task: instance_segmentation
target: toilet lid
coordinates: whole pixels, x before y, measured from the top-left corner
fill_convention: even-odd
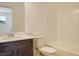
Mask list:
[[[44,47],[39,50],[42,52],[51,53],[55,53],[56,51],[57,50],[51,47]]]

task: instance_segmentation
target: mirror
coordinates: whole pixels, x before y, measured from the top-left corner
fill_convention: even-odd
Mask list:
[[[12,9],[4,7],[0,7],[0,33],[8,33],[12,31]]]

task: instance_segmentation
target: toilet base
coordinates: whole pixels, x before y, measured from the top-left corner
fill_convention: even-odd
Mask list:
[[[57,56],[55,54],[57,53],[55,53],[51,55],[45,55],[40,52],[40,56]]]
[[[41,55],[46,56],[52,56],[56,53],[56,49],[55,49],[51,47],[45,46],[41,48],[40,47],[39,51]]]

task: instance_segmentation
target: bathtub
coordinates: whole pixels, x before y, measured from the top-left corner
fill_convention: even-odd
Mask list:
[[[79,47],[76,45],[74,45],[62,43],[58,42],[60,43],[56,42],[55,43],[49,44],[47,44],[47,45],[52,47],[56,49],[57,51],[55,55],[56,56],[79,56]]]

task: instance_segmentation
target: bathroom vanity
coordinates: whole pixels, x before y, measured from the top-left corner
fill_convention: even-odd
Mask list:
[[[0,56],[32,56],[33,54],[33,39],[27,39],[29,40],[24,40],[16,41],[12,42],[0,43]]]
[[[33,56],[33,38],[31,37],[26,37],[28,36],[22,38],[18,38],[14,39],[16,38],[11,39],[13,38],[9,39],[4,39],[0,40],[0,56]]]
[[[37,46],[37,42],[36,44],[38,38],[40,38],[40,39],[44,37],[43,35],[28,35],[24,33],[23,34],[21,33],[16,33],[12,36],[8,36],[8,38],[6,35],[2,35],[1,33],[0,38],[0,56],[31,56],[35,55],[35,47]]]

